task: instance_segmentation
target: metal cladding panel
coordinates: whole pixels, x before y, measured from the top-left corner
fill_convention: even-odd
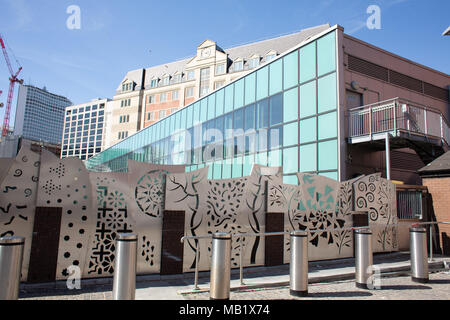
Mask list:
[[[26,281],[28,273],[28,268],[31,249],[32,236],[34,220],[40,161],[40,155],[30,150],[30,143],[23,141],[22,146],[16,157],[9,166],[1,167],[0,170],[6,170],[1,173],[2,179],[0,187],[0,237],[9,236],[21,236],[25,238],[25,242],[21,277],[22,281]]]

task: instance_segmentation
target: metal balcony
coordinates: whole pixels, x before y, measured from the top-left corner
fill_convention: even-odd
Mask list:
[[[395,98],[356,108],[350,109],[349,112],[348,143],[352,144],[377,142],[385,139],[388,132],[392,140],[391,147],[395,148],[408,147],[415,149],[424,162],[427,163],[447,150],[450,142],[450,131],[448,122],[441,112],[401,98]]]

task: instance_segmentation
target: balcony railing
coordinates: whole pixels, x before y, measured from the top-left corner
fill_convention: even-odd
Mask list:
[[[450,138],[450,132],[448,122],[440,112],[400,98],[391,99],[360,107],[349,110],[349,137],[353,138],[366,136],[373,137],[373,135],[385,132],[391,132],[395,136],[401,131],[405,131],[411,134],[420,135],[428,137],[440,138],[445,143],[449,146]]]

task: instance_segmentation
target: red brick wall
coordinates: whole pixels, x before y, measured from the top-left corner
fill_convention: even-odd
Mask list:
[[[423,185],[427,186],[428,190],[432,197],[433,208],[435,216],[437,221],[445,221],[450,222],[450,177],[444,177],[440,178],[436,177],[437,178],[423,178]],[[439,227],[441,246],[445,254],[450,254],[450,225],[440,224]]]
[[[180,101],[179,99],[175,100],[172,100],[172,92],[168,91],[170,92],[165,93],[167,94],[167,101],[165,102],[160,102],[160,94],[155,94],[155,103],[149,104],[148,101],[148,96],[146,96],[145,110],[144,127],[144,128],[147,127],[157,121],[160,120],[158,112],[161,110],[166,110],[166,116],[170,115],[170,110],[173,108],[179,108],[180,106]],[[152,111],[154,112],[154,120],[147,120],[147,114]]]

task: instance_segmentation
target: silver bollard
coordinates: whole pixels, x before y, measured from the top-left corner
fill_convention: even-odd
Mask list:
[[[369,289],[368,282],[372,276],[373,272],[373,264],[372,241],[372,232],[368,229],[356,229],[355,232],[355,279],[356,287],[365,289]]]
[[[14,236],[12,237],[8,237],[0,238],[0,300],[17,300],[19,296],[19,288],[20,282],[25,238]]]
[[[116,250],[115,266],[113,284],[113,300],[135,300],[136,282],[137,252],[137,234],[125,233],[127,234],[118,234],[116,241]]]
[[[411,227],[410,230],[410,247],[411,269],[411,273],[412,281],[422,283],[427,283],[429,280],[428,270],[427,251],[426,229],[418,227]]]
[[[300,297],[307,296],[308,292],[308,236],[307,238],[308,233],[303,231],[292,231],[290,234],[290,248],[291,252],[290,263],[290,294],[294,296]]]
[[[210,300],[229,300],[230,296],[230,284],[231,262],[231,234],[227,233],[214,233],[212,239],[212,256],[211,261],[210,284]]]

